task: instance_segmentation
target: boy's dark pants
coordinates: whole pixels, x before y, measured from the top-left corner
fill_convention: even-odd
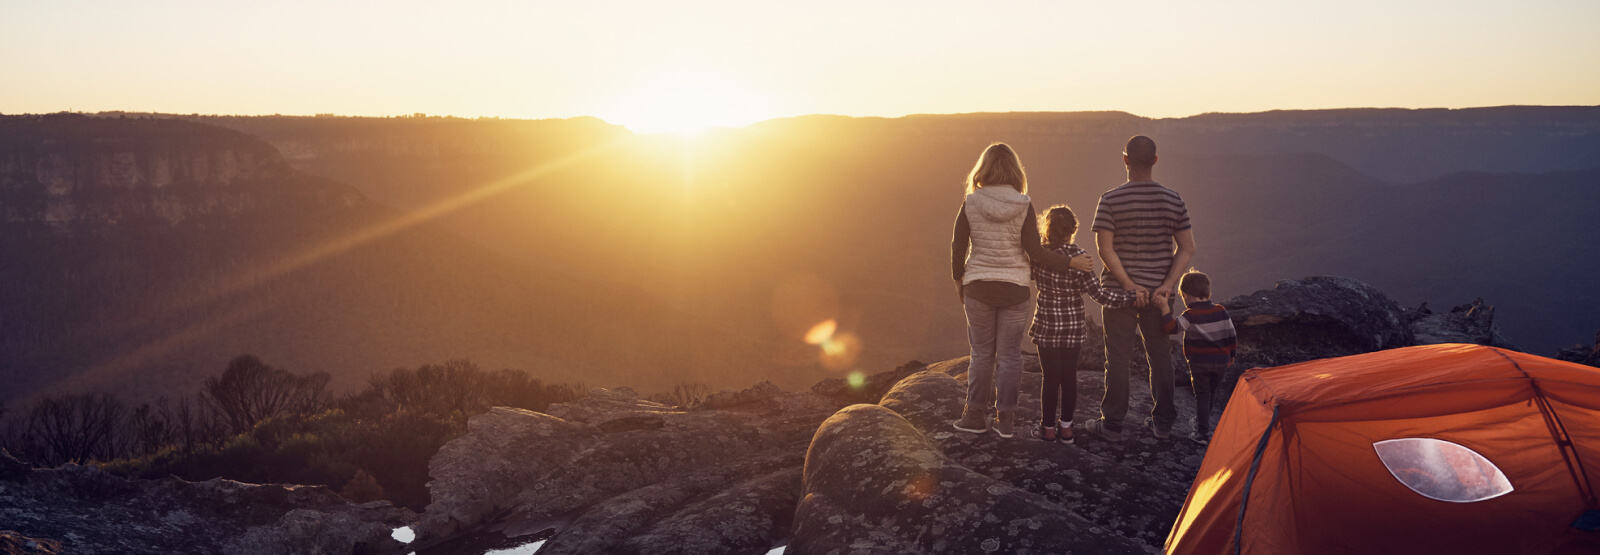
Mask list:
[[[1042,389],[1041,394],[1042,405],[1041,420],[1041,427],[1052,427],[1057,425],[1057,408],[1059,399],[1060,413],[1060,420],[1069,422],[1073,420],[1077,390],[1076,367],[1080,348],[1046,347],[1040,346],[1038,350],[1041,366]]]
[[[1190,370],[1193,388],[1196,398],[1196,412],[1195,427],[1197,431],[1203,434],[1209,434],[1210,430],[1211,411],[1214,401],[1215,391],[1223,379],[1227,364],[1196,364],[1190,363]]]
[[[1102,401],[1101,412],[1106,428],[1120,432],[1129,407],[1129,375],[1135,343],[1142,333],[1147,357],[1151,369],[1149,379],[1154,404],[1152,415],[1157,426],[1170,430],[1178,415],[1173,401],[1174,383],[1169,336],[1161,328],[1162,314],[1156,305],[1150,304],[1142,308],[1101,308],[1106,338],[1105,394]]]

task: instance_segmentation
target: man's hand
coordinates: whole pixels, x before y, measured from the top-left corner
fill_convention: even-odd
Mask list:
[[[1092,272],[1094,265],[1092,258],[1087,253],[1073,258],[1070,261],[1071,266],[1075,269],[1087,272]]]
[[[1135,292],[1136,296],[1135,307],[1143,307],[1147,305],[1150,299],[1150,291],[1146,288],[1131,283],[1124,286],[1125,291],[1126,290]]]

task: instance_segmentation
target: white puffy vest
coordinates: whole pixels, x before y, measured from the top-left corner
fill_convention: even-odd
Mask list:
[[[1029,260],[1021,247],[1021,229],[1031,201],[1029,197],[1006,185],[994,185],[979,188],[965,199],[965,211],[971,232],[971,245],[962,279],[963,284],[981,280],[1008,282],[1028,287],[1031,277]]]

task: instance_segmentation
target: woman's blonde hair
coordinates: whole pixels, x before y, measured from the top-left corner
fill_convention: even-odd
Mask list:
[[[1045,245],[1053,247],[1071,243],[1078,228],[1078,221],[1074,213],[1067,205],[1059,204],[1047,209],[1043,218],[1039,218],[1040,233],[1042,241]]]
[[[1013,187],[1020,193],[1027,194],[1027,179],[1019,157],[1011,147],[1004,143],[996,142],[986,148],[969,174],[966,185],[966,193],[971,194],[978,188],[991,185],[1008,185]]]

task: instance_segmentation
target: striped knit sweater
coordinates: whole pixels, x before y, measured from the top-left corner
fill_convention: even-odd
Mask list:
[[[1183,352],[1190,364],[1225,365],[1230,363],[1236,349],[1236,332],[1226,308],[1208,301],[1198,301],[1188,306],[1187,310],[1175,318],[1169,313],[1163,317],[1163,330],[1169,334],[1185,332]]]

